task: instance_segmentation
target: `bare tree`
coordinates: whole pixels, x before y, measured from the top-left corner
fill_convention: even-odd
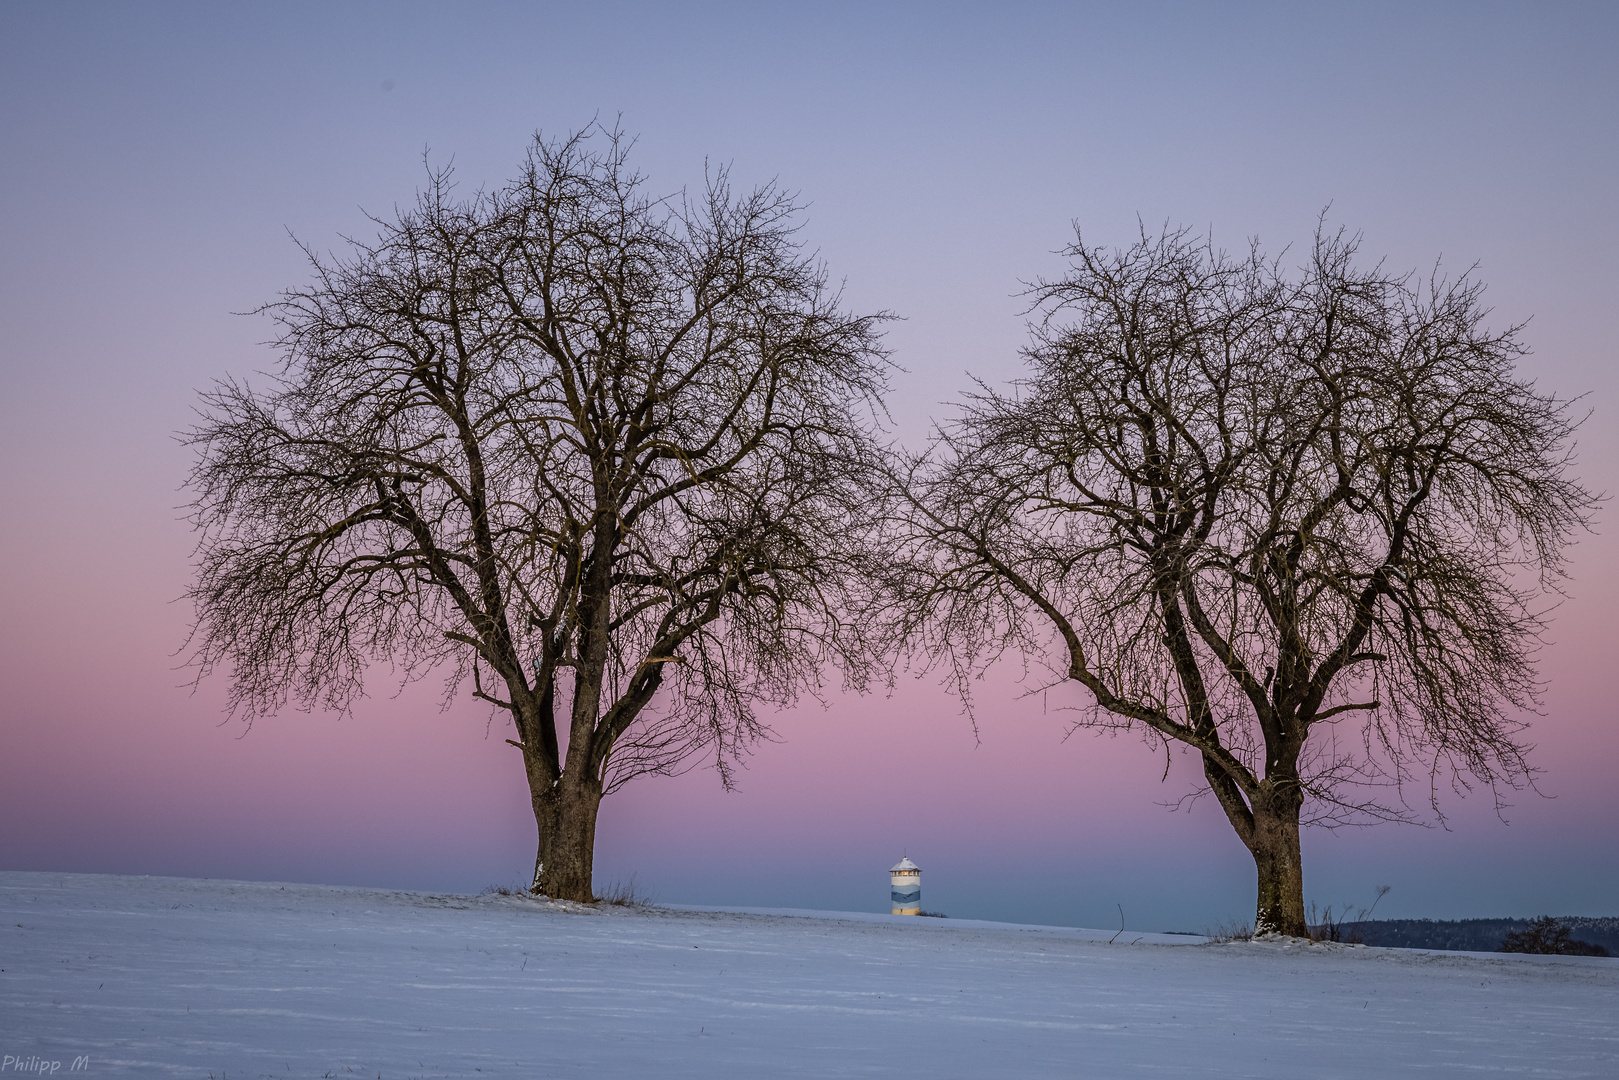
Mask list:
[[[1497,793],[1532,781],[1519,713],[1536,702],[1534,659],[1548,598],[1560,590],[1565,543],[1589,519],[1596,497],[1570,477],[1570,407],[1515,374],[1522,329],[1486,330],[1481,285],[1470,278],[1418,280],[1357,268],[1354,239],[1321,234],[1303,271],[1291,275],[1256,249],[1232,258],[1180,230],[1112,252],[1072,244],[1066,276],[1030,287],[1036,319],[1025,355],[1031,373],[1005,393],[981,386],[930,446],[896,473],[894,512],[903,554],[877,568],[893,633],[930,661],[948,657],[959,683],[1008,652],[1047,660],[1056,678],[1089,692],[1083,725],[1140,729],[1150,742],[1180,742],[1200,755],[1205,779],[1258,868],[1256,930],[1305,936],[1300,823],[1412,817],[1401,786],[1422,777],[1435,801],[1441,787],[1483,782]]]
[[[266,308],[278,321],[282,365],[269,390],[226,381],[204,395],[192,509],[202,537],[193,597],[198,678],[227,665],[233,709],[251,721],[288,703],[346,710],[379,660],[411,680],[436,667],[513,720],[539,834],[533,888],[556,898],[591,900],[595,824],[601,797],[639,774],[676,772],[707,754],[730,784],[729,764],[766,732],[754,708],[816,690],[822,662],[840,659],[857,679],[865,657],[837,615],[846,540],[854,535],[887,368],[875,317],[846,314],[820,266],[797,247],[794,200],[772,185],[736,197],[720,172],[699,199],[652,199],[626,163],[628,142],[599,127],[557,142],[536,138],[517,181],[459,202],[440,172],[415,204],[338,258],[310,255],[315,280]]]

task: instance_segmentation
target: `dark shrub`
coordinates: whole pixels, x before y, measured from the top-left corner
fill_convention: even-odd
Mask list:
[[[1569,955],[1609,956],[1606,947],[1572,939],[1570,928],[1550,916],[1544,916],[1530,921],[1527,929],[1506,933],[1498,951],[1505,952]]]

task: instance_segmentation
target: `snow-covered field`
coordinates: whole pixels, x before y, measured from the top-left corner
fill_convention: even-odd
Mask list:
[[[0,872],[0,1077],[60,1061],[56,1076],[319,1077],[814,1077],[851,1075],[933,1077],[1619,1077],[1619,960],[1447,954],[1292,944],[1199,944],[1196,939],[1092,931],[886,916],[576,908],[513,897],[454,897],[336,887]]]

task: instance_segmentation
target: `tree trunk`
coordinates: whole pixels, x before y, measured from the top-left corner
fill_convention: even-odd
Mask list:
[[[1274,796],[1270,801],[1256,800],[1253,807],[1253,834],[1249,847],[1257,868],[1257,898],[1254,934],[1277,933],[1289,936],[1308,937],[1309,930],[1304,911],[1299,817],[1301,800]]]
[[[529,778],[532,808],[537,826],[537,850],[530,891],[538,893],[543,891],[541,886],[544,869],[549,861],[550,848],[557,832],[559,803],[558,786],[545,779],[543,775],[535,776],[537,770],[531,768]]]
[[[574,780],[566,776],[551,790],[555,793],[544,799],[535,801],[536,821],[540,831],[534,890],[551,898],[588,903],[594,902],[593,881],[594,836],[602,791],[600,783],[593,780]]]

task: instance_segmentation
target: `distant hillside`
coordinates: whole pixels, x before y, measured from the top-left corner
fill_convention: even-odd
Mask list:
[[[1417,920],[1379,920],[1363,922],[1358,928],[1362,940],[1369,945],[1405,948],[1489,952],[1497,951],[1506,933],[1525,930],[1530,922],[1526,919],[1474,919],[1451,921],[1421,919]],[[1604,946],[1615,956],[1619,956],[1619,917],[1563,916],[1558,921],[1571,928],[1574,939]]]

